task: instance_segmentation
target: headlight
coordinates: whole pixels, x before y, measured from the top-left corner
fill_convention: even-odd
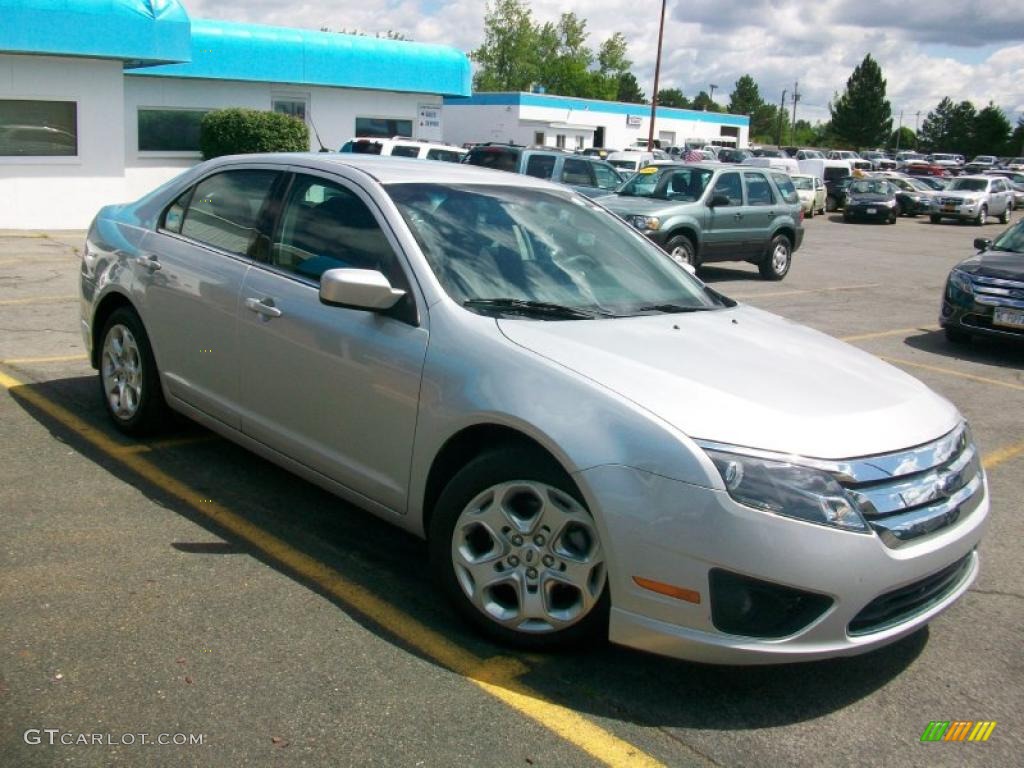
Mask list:
[[[896,199],[892,200],[885,201],[885,205],[888,207],[894,207],[897,203]]]
[[[770,460],[704,448],[722,477],[730,496],[741,504],[779,515],[856,532],[869,532],[869,528],[844,489],[834,477],[825,471],[797,464]]]
[[[660,228],[660,219],[656,217],[649,217],[637,215],[627,217],[628,222],[637,229],[655,231]]]
[[[949,276],[949,282],[959,290],[964,293],[973,295],[973,284],[969,276],[965,273],[959,270],[953,269]]]

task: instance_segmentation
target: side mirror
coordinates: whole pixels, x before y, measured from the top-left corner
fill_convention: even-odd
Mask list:
[[[321,302],[328,305],[373,311],[381,311],[390,309],[405,295],[405,291],[393,288],[383,273],[374,270],[339,268],[325,271],[321,277],[319,296]]]
[[[993,241],[991,239],[983,238],[975,238],[973,242],[974,247],[979,251],[983,251],[988,250],[991,245]]]
[[[729,206],[731,203],[729,197],[723,194],[717,194],[712,196],[708,204],[712,208],[716,207]]]

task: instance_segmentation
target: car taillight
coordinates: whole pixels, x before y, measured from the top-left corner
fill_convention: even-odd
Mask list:
[[[800,223],[802,223],[804,219],[804,211],[802,207],[802,205],[800,209],[799,208],[798,221]]]

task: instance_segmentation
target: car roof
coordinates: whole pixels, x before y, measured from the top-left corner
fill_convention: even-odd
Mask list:
[[[413,158],[347,153],[310,153],[275,153],[225,156],[209,162],[208,168],[250,164],[298,165],[326,172],[335,172],[341,168],[351,168],[361,171],[382,184],[401,183],[475,184],[496,184],[505,186],[536,187],[564,190],[564,186],[544,181],[534,177],[459,163],[450,163]]]

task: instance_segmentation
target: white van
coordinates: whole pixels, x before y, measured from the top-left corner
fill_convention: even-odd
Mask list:
[[[644,151],[630,150],[615,152],[608,155],[606,159],[611,165],[624,172],[630,173],[634,173],[655,161],[656,157],[652,152]]]
[[[371,137],[356,137],[347,142],[340,148],[338,152],[347,153],[386,155],[453,162],[458,163],[462,162],[467,153],[466,149],[460,147],[405,137],[394,137],[390,139]]]
[[[842,160],[810,158],[797,161],[799,168],[799,173],[818,177],[825,181],[835,181],[840,178],[852,175],[852,166],[850,160]]]
[[[770,168],[781,171],[788,174],[801,173],[801,168],[797,161],[792,158],[787,157],[783,158],[777,157],[752,157],[744,161],[744,165]]]

